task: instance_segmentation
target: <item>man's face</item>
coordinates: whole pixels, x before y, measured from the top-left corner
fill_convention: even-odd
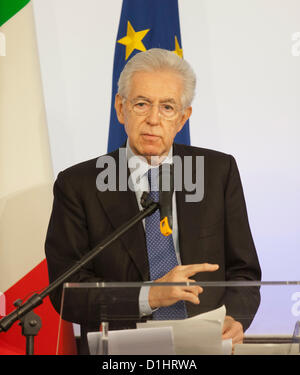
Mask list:
[[[156,72],[136,72],[132,77],[130,84],[130,91],[127,100],[123,101],[120,95],[116,95],[115,106],[119,122],[124,124],[129,141],[129,145],[135,154],[145,156],[149,163],[151,156],[160,156],[167,155],[176,135],[181,129],[191,114],[191,107],[187,108],[182,111],[181,98],[183,87],[182,78],[175,73],[170,71],[158,71]],[[162,116],[160,112],[159,106],[168,106],[168,103],[174,106],[179,110],[175,117],[168,119]],[[137,115],[133,109],[132,103],[137,103],[141,106],[143,102],[150,103],[150,108],[149,113],[142,115]]]

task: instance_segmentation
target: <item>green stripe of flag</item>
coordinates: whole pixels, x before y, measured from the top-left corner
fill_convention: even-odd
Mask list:
[[[1,26],[18,12],[31,0],[0,0],[0,26]]]

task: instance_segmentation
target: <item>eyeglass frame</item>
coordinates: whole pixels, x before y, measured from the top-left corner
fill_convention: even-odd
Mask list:
[[[124,96],[122,96],[123,102],[126,100],[127,101],[131,104],[132,108],[130,109],[138,116],[148,116],[153,107],[154,106],[158,106],[159,109],[158,114],[158,115],[166,120],[171,121],[175,119],[178,113],[183,112],[185,108],[182,108],[178,109],[178,106],[175,102],[174,105],[176,109],[176,112],[172,118],[168,118],[163,115],[160,111],[160,106],[163,104],[157,104],[157,105],[147,100],[144,101],[147,101],[149,103],[150,107],[149,111],[145,113],[141,114],[138,113],[133,109],[134,107],[133,99],[131,100],[127,98]],[[168,102],[164,103],[167,104]]]

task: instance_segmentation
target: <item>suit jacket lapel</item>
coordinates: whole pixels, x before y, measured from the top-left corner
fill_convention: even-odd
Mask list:
[[[116,229],[129,220],[140,211],[137,202],[135,192],[131,191],[127,185],[127,191],[119,191],[119,172],[120,168],[125,168],[127,171],[127,184],[130,173],[127,166],[127,161],[121,160],[121,166],[119,163],[119,153],[118,150],[110,154],[116,161],[116,185],[117,191],[113,191],[107,190],[103,192],[97,191],[98,198],[110,221],[113,228]],[[140,222],[126,233],[120,238],[126,250],[129,254],[139,271],[142,280],[144,281],[149,280],[149,271],[144,228],[142,222]]]

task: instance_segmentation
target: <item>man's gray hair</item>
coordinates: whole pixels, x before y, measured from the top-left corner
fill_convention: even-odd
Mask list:
[[[183,92],[181,100],[181,105],[185,108],[191,105],[195,93],[196,79],[195,73],[187,61],[177,55],[173,52],[168,50],[158,48],[154,48],[146,51],[138,53],[132,58],[129,61],[125,66],[119,77],[118,86],[118,93],[123,97],[127,98],[130,90],[130,86],[132,75],[137,72],[144,71],[144,72],[161,71],[165,70],[172,71],[179,74],[183,81]]]

